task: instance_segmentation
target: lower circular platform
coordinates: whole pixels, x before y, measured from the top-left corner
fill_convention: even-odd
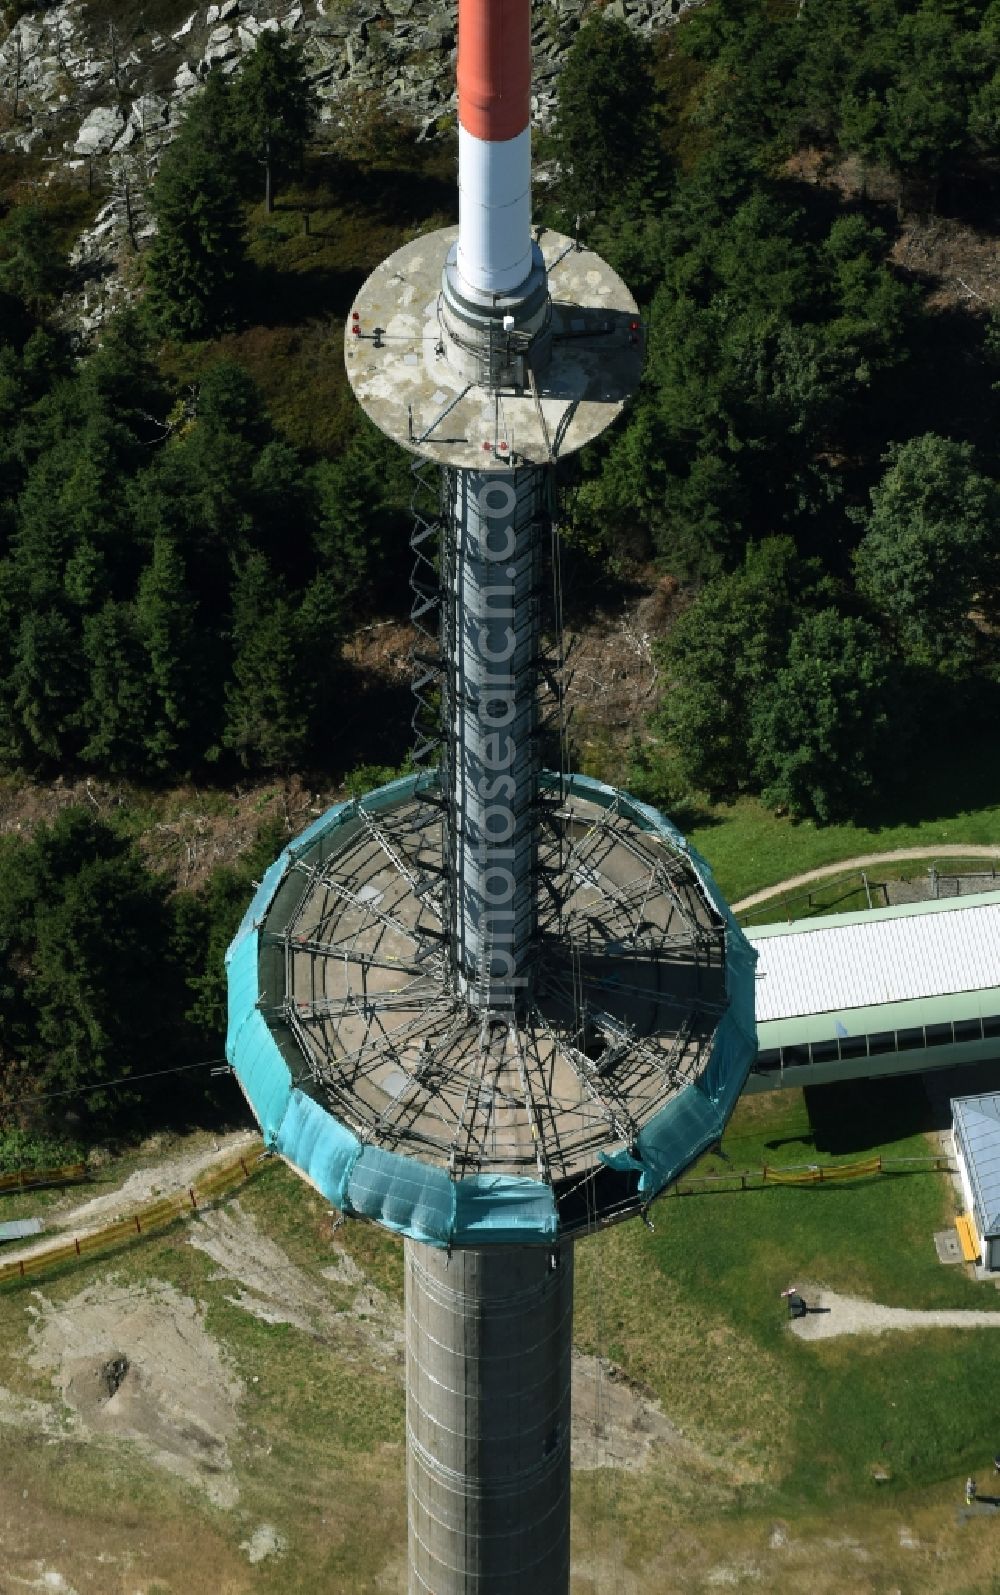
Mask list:
[[[363,285],[347,318],[344,361],[354,393],[372,421],[396,442],[420,456],[451,467],[482,470],[507,468],[512,464],[544,464],[578,450],[609,426],[638,385],[644,353],[636,303],[623,281],[602,258],[561,234],[538,228],[538,242],[545,261],[552,307],[552,353],[548,365],[537,377],[536,391],[481,386],[448,363],[439,312],[444,263],[459,231],[453,227],[418,237],[384,260]]]
[[[474,1011],[456,992],[449,969],[441,818],[431,777],[412,777],[329,812],[291,845],[269,871],[229,952],[231,1022],[227,1052],[269,1142],[345,1210],[373,1217],[416,1238],[455,1245],[550,1239],[620,1217],[645,1203],[720,1134],[754,1057],[753,954],[719,896],[708,868],[661,815],[612,789],[584,778],[546,778],[538,879],[539,944],[532,993],[516,1018]]]

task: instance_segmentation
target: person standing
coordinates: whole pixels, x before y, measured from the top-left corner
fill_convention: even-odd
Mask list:
[[[966,1483],[966,1501],[967,1505],[971,1505],[977,1497],[977,1485],[974,1477],[968,1476]]]

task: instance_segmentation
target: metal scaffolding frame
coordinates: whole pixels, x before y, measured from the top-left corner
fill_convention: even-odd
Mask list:
[[[538,973],[528,1004],[517,1016],[474,1010],[454,988],[445,932],[441,816],[436,806],[412,797],[392,809],[370,814],[362,803],[341,844],[321,859],[296,858],[283,887],[283,924],[264,923],[264,938],[278,951],[282,990],[275,993],[267,1016],[303,1060],[300,1081],[364,1142],[433,1162],[457,1178],[490,1171],[525,1175],[568,1188],[593,1177],[603,1150],[634,1145],[642,1127],[703,1069],[725,1007],[725,928],[689,860],[615,804],[604,810],[567,798],[544,811],[544,884],[539,881]]]

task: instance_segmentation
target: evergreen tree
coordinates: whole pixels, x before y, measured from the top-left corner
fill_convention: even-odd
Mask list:
[[[89,674],[88,691],[81,710],[81,727],[84,737],[81,757],[96,768],[115,774],[141,773],[148,769],[147,722],[149,711],[148,669],[137,627],[134,604],[107,600],[98,611],[86,617],[83,627],[83,652]]]
[[[170,997],[163,887],[148,874],[128,843],[84,811],[69,809],[50,826],[39,827],[30,843],[11,842],[0,849],[0,1051],[29,1073],[35,1092],[80,1090],[161,1062],[167,1042],[165,1011]],[[90,1115],[107,1107],[107,1098],[98,1091],[77,1100],[73,1106]]]
[[[206,137],[206,118],[193,109],[163,157],[152,194],[152,206],[159,228],[146,261],[147,309],[154,328],[161,334],[184,339],[208,337],[235,323],[237,282],[246,265],[243,216],[238,191],[227,164],[226,151]]]
[[[307,78],[302,49],[269,29],[258,34],[254,50],[246,59],[232,83],[230,98],[230,124],[236,148],[250,169],[256,164],[264,168],[265,211],[273,212],[274,172],[287,171],[301,161],[317,115],[317,98]]]
[[[301,673],[294,609],[263,554],[251,554],[237,573],[233,591],[232,660],[226,691],[226,721],[223,744],[237,754],[243,764],[285,769],[296,761],[306,746],[308,737],[307,685]]]
[[[14,724],[18,728],[23,754],[29,761],[57,761],[73,756],[85,683],[79,631],[59,609],[27,608],[23,612],[13,646],[11,671],[6,686]]]
[[[136,602],[136,632],[145,655],[143,670],[148,677],[149,723],[145,739],[145,754],[151,769],[165,772],[188,768],[216,738],[209,701],[216,689],[203,640],[197,625],[195,601],[188,588],[183,558],[173,539],[163,534],[154,540],[152,559],[140,579]]]
[[[16,205],[0,225],[0,290],[15,296],[35,312],[48,311],[67,285],[69,273],[64,251],[59,246],[55,219],[35,204]]]
[[[583,25],[566,56],[557,83],[557,101],[554,133],[559,170],[559,192],[563,210],[569,217],[626,209],[657,169],[657,132],[654,113],[654,90],[649,47],[625,23],[599,14]]]
[[[826,588],[816,563],[799,560],[789,538],[749,546],[739,570],[708,583],[672,629],[658,653],[668,684],[659,726],[675,751],[678,769],[691,784],[715,797],[731,795],[756,784],[747,752],[757,698],[785,663],[791,634],[809,608],[821,599]]]

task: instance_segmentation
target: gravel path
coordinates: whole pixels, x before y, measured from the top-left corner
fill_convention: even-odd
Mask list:
[[[888,1330],[909,1331],[940,1327],[951,1328],[1000,1328],[1000,1311],[961,1309],[935,1310],[918,1310],[888,1307],[860,1298],[842,1295],[826,1289],[802,1287],[801,1292],[810,1308],[820,1307],[821,1312],[812,1311],[804,1318],[790,1321],[789,1330],[801,1339],[812,1341],[852,1334],[881,1334]]]
[[[982,858],[1000,862],[1000,846],[941,844],[858,855],[790,877],[777,884],[754,893],[731,905],[732,911],[737,913],[745,911],[795,888],[854,869],[864,868],[870,865],[907,860],[947,858]]]

